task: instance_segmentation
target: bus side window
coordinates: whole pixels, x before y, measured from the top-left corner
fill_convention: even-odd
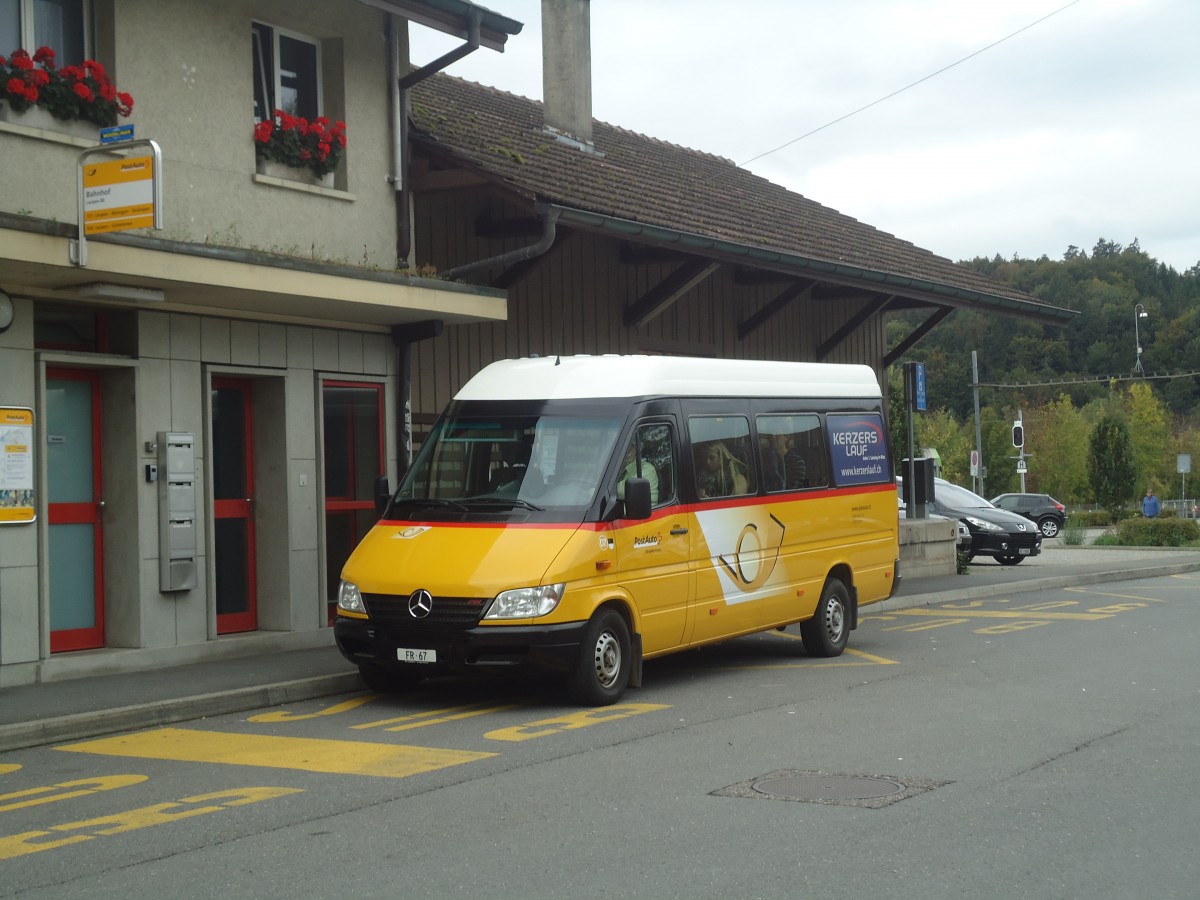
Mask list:
[[[692,441],[696,492],[700,500],[749,494],[757,490],[756,467],[751,449],[749,422],[742,416],[694,417],[689,420],[689,434]]]
[[[638,427],[626,449],[622,462],[622,469],[619,475],[618,496],[622,496],[621,486],[625,478],[637,476],[647,478],[651,484],[651,501],[653,508],[675,502],[676,498],[675,487],[677,483],[674,442],[672,427],[666,423],[647,423]]]
[[[760,455],[765,489],[769,492],[801,489],[824,485],[824,449],[819,417],[812,415],[796,414],[792,415],[762,415],[756,417],[756,427],[759,435]]]

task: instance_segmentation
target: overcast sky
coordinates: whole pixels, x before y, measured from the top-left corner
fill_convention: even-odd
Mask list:
[[[1136,238],[1145,252],[1182,272],[1200,262],[1200,0],[651,0],[592,0],[593,116],[613,125],[730,159],[755,173],[850,216],[954,260],[994,255],[1060,259],[1071,244],[1090,252],[1100,237],[1126,246]],[[488,0],[480,5],[525,23],[502,54],[483,48],[450,66],[447,73],[535,99],[542,99],[540,0]],[[460,42],[413,25],[413,63],[424,64]],[[872,103],[871,108],[824,128],[829,123]]]

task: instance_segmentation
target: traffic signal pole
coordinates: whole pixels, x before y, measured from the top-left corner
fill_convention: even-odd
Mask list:
[[[1020,492],[1025,494],[1027,464],[1025,460],[1025,441],[1023,419],[1023,411],[1018,408],[1018,415],[1013,424],[1012,433],[1012,440],[1014,447],[1018,449],[1017,464],[1017,469],[1020,479]]]

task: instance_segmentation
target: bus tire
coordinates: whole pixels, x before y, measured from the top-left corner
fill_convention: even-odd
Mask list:
[[[623,616],[613,608],[603,608],[595,613],[585,629],[575,666],[567,679],[567,692],[573,701],[582,705],[595,706],[610,705],[620,699],[628,685],[632,666],[631,640],[628,626]]]
[[[359,673],[361,679],[368,689],[376,693],[387,694],[399,693],[412,689],[420,681],[419,676],[414,673],[404,670],[364,663],[359,665]]]
[[[814,616],[800,625],[801,638],[806,652],[812,657],[833,657],[841,655],[847,644],[849,635],[849,593],[843,582],[831,577],[826,583]]]

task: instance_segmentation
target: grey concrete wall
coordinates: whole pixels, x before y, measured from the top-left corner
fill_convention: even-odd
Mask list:
[[[957,570],[956,557],[957,525],[953,520],[938,517],[923,519],[900,519],[900,570],[902,578],[955,574]]]

